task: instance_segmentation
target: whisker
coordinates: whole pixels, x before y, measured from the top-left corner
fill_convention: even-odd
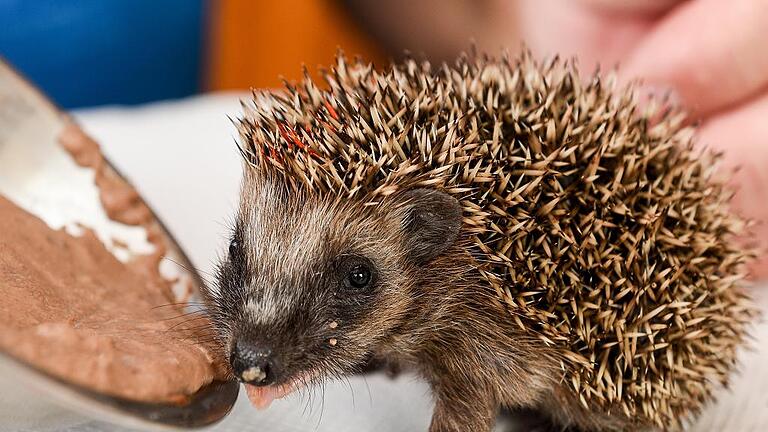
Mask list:
[[[373,405],[371,390],[369,384],[365,375],[361,375],[362,377],[367,390],[369,402],[369,406],[372,407]]]
[[[207,271],[204,271],[193,266],[187,266],[177,261],[170,257],[166,256],[162,258],[175,264],[190,273],[194,273],[200,275],[203,280],[209,285],[212,281],[205,278],[210,278],[215,279],[215,275]]]
[[[319,429],[321,422],[323,418],[325,403],[325,397],[326,381],[324,380],[320,382],[321,399],[320,414],[317,421],[315,426],[315,430]]]
[[[201,330],[188,332],[174,333],[175,336],[178,340],[193,341],[201,343],[219,343],[220,339],[212,335],[212,330],[204,329],[199,329]]]
[[[303,417],[307,417],[307,411],[311,409],[310,408],[312,397],[311,392],[312,394],[312,389],[307,387],[305,380],[301,378],[303,390],[304,388],[303,396],[305,396],[304,401],[304,406],[302,410],[302,415]]]
[[[167,330],[173,330],[185,324],[191,323],[202,320],[206,320],[209,321],[209,320],[207,316],[195,316],[197,317],[187,319],[181,322],[175,324],[169,327]],[[188,328],[181,328],[184,329],[190,329]]]
[[[355,396],[354,389],[348,377],[344,376],[344,380],[351,394],[353,410],[354,412],[356,409],[356,400]]]
[[[203,340],[216,340],[217,337],[213,335],[213,329],[207,328],[201,328],[197,329],[193,329],[177,331],[172,333],[183,339],[193,339],[202,341]]]
[[[177,302],[164,304],[152,307],[150,310],[154,310],[157,309],[170,307],[189,306],[205,306],[205,304],[201,302],[187,301],[183,302]]]
[[[171,317],[158,320],[160,322],[173,321],[178,319],[196,315],[206,316],[207,317],[208,316],[206,311],[198,310],[194,311],[184,313]]]

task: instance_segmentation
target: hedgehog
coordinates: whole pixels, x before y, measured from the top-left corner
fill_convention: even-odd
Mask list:
[[[234,218],[228,252],[221,257],[215,282],[203,294],[236,378],[244,382],[254,404],[262,407],[292,391],[362,371],[373,361],[412,369],[429,384],[436,404],[429,431],[491,431],[500,409],[533,411],[557,430],[674,430],[685,426],[727,381],[754,313],[743,285],[751,253],[736,240],[748,224],[729,207],[732,192],[715,170],[719,155],[693,145],[694,132],[681,109],[662,104],[640,104],[634,86],[620,86],[614,73],[582,78],[574,60],[537,60],[528,52],[515,57],[471,54],[438,66],[410,57],[381,71],[359,59],[350,62],[342,54],[318,82],[309,76],[278,91],[254,92],[236,123],[244,166],[240,204]]]

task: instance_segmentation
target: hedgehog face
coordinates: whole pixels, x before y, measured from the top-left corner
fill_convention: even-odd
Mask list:
[[[360,370],[368,358],[394,337],[414,310],[419,280],[429,261],[454,244],[461,224],[461,212],[458,202],[447,194],[421,189],[413,190],[374,206],[294,192],[278,180],[247,179],[227,258],[220,263],[218,285],[207,293],[214,321],[225,338],[234,374],[247,384],[255,405],[263,406],[299,386]]]

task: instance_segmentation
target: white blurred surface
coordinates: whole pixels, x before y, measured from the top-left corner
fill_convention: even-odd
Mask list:
[[[210,272],[218,251],[222,249],[229,219],[237,202],[240,172],[239,154],[234,144],[235,131],[226,115],[235,116],[239,113],[238,94],[223,94],[199,97],[181,101],[155,104],[133,109],[107,108],[76,113],[86,131],[101,143],[107,156],[135,185],[164,222],[195,265],[204,275]],[[409,376],[392,381],[382,376],[360,377],[327,386],[323,395],[319,389],[314,392],[313,402],[308,405],[306,399],[294,398],[276,402],[268,411],[258,412],[251,409],[242,396],[232,415],[211,430],[225,432],[246,430],[259,431],[357,431],[361,432],[402,431],[426,431],[431,413],[431,404],[426,387]],[[734,378],[732,389],[720,395],[718,405],[708,408],[692,430],[699,431],[768,431],[768,325],[763,321],[755,331],[754,350],[743,355],[741,373]],[[61,430],[99,431],[120,429],[95,420]],[[768,297],[765,289],[758,288],[764,310],[768,311]]]
[[[227,115],[236,116],[239,111],[239,94],[222,94],[171,102],[158,103],[139,108],[105,108],[74,113],[86,131],[100,143],[105,154],[121,173],[129,179],[169,229],[196,267],[204,273],[211,273],[218,248],[226,232],[232,212],[236,205],[241,171],[240,156],[234,143],[236,132]]]

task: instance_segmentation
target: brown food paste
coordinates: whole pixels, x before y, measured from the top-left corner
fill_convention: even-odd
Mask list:
[[[118,261],[89,229],[80,237],[51,229],[41,220],[0,195],[0,349],[53,376],[100,393],[136,401],[162,403],[183,403],[198,390],[213,381],[227,379],[228,371],[206,327],[206,318],[198,315],[185,316],[181,307],[176,306],[170,283],[160,276],[158,264],[166,249],[159,227],[134,189],[113,172],[102,158],[97,145],[73,124],[62,135],[61,142],[78,164],[95,169],[102,202],[108,215],[116,221],[145,227],[156,252],[125,263]]]

